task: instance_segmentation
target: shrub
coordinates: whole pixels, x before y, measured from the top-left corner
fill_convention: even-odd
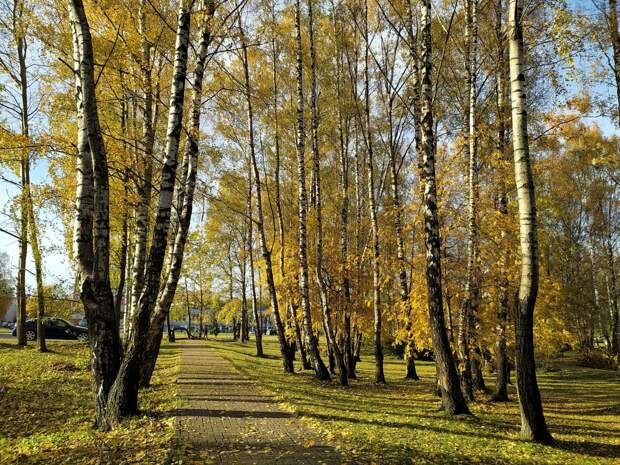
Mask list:
[[[603,351],[595,349],[585,349],[579,353],[577,360],[578,365],[589,368],[615,370],[619,367],[611,355]]]

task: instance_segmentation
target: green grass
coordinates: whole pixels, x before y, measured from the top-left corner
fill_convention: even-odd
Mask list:
[[[172,412],[175,407],[175,384],[179,367],[179,351],[172,346],[165,344],[160,355],[152,387],[142,392],[139,403],[145,414],[130,419],[112,432],[102,433],[91,429],[94,411],[90,384],[89,355],[87,346],[76,341],[47,341],[51,353],[40,354],[33,343],[25,349],[17,349],[14,340],[0,340],[0,464],[115,464],[161,464],[167,455],[174,430]]]
[[[350,388],[342,388],[336,383],[322,383],[314,379],[310,371],[287,376],[282,371],[275,337],[267,337],[265,343],[267,358],[254,358],[254,341],[245,344],[224,341],[228,334],[208,343],[245,373],[254,378],[267,390],[278,396],[284,405],[322,432],[325,438],[341,450],[344,457],[352,463],[405,464],[550,464],[558,465],[617,464],[620,456],[620,377],[618,372],[580,368],[561,361],[553,370],[539,373],[539,379],[547,420],[558,445],[553,447],[524,442],[518,439],[520,415],[514,387],[510,391],[511,401],[507,403],[490,403],[487,397],[471,405],[473,417],[448,418],[440,411],[440,401],[433,393],[434,366],[427,362],[418,362],[418,372],[423,380],[416,382],[403,380],[403,361],[389,356],[385,359],[385,369],[388,385],[380,386],[373,384],[374,362],[371,354],[363,354],[358,373],[360,379],[352,382]],[[490,378],[486,384],[493,386]]]

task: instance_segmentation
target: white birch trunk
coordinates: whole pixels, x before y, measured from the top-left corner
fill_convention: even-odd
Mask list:
[[[516,339],[515,356],[517,379],[517,384],[521,414],[521,435],[523,439],[546,443],[552,443],[553,439],[547,428],[537,382],[534,355],[533,324],[534,312],[538,288],[539,274],[537,228],[537,219],[533,178],[530,159],[528,136],[525,84],[525,77],[523,69],[523,7],[520,0],[510,0],[509,15],[509,33],[508,37],[509,51],[513,152],[519,214],[521,262],[521,272],[516,313]]]

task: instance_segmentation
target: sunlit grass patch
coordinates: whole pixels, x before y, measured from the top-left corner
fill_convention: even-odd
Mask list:
[[[428,362],[418,362],[418,371],[422,380],[417,382],[404,380],[404,366],[402,361],[390,356],[386,357],[385,369],[388,385],[374,385],[374,362],[372,354],[362,354],[357,380],[348,388],[342,388],[336,383],[322,383],[314,379],[310,371],[289,375],[283,374],[281,362],[277,358],[279,349],[275,337],[266,338],[265,347],[268,358],[254,358],[254,341],[244,344],[223,341],[227,335],[208,342],[241,370],[279,397],[286,407],[320,430],[328,440],[341,449],[344,457],[352,463],[405,464],[549,464],[557,465],[617,464],[620,456],[620,377],[618,372],[580,368],[567,363],[560,364],[557,371],[540,373],[539,377],[547,420],[558,443],[557,447],[549,447],[520,441],[518,437],[520,416],[514,386],[510,390],[511,401],[506,403],[491,403],[485,395],[471,406],[474,417],[447,418],[440,410],[440,401],[434,394],[434,366]],[[490,378],[487,383],[491,388],[494,382]]]
[[[27,349],[17,349],[13,340],[0,346],[0,456],[0,464],[159,464],[164,461],[174,432],[173,415],[175,404],[175,384],[179,367],[179,351],[170,345],[163,345],[153,380],[153,386],[141,392],[140,406],[144,413],[125,422],[112,432],[102,433],[92,429],[93,405],[90,382],[88,347],[76,341],[48,341],[50,353],[40,354],[33,343]]]

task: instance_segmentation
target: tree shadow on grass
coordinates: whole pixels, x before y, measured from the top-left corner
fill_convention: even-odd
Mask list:
[[[614,458],[620,457],[620,445],[611,444],[588,441],[572,441],[558,440],[555,447],[559,449],[579,454],[593,457]]]

